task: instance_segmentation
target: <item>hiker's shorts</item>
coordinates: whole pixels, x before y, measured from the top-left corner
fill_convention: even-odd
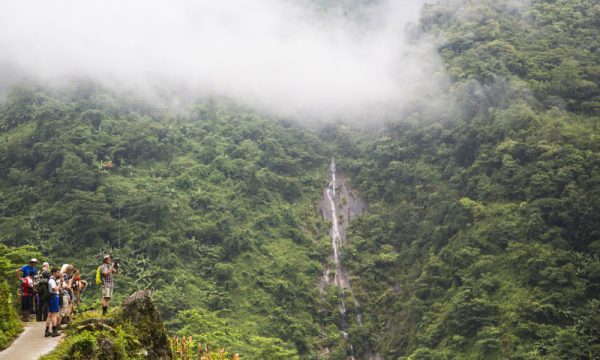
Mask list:
[[[62,295],[63,297],[63,301],[62,305],[60,309],[60,315],[64,317],[67,314],[69,306],[69,297],[66,295]]]
[[[102,290],[102,297],[105,298],[111,298],[113,293],[113,288],[111,287],[103,287]]]
[[[59,299],[59,295],[57,294],[52,294],[49,299],[49,312],[52,313],[58,313],[60,310]]]

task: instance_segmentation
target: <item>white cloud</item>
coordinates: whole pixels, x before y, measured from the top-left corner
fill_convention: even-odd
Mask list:
[[[388,1],[364,9],[363,21],[353,20],[336,12],[323,12],[305,2],[291,2],[283,0],[155,0],[107,0],[99,1],[63,0],[21,0],[0,2],[0,63],[10,64],[23,70],[29,76],[50,81],[80,76],[90,77],[106,84],[117,84],[146,91],[184,87],[206,95],[221,95],[285,115],[306,114],[329,116],[363,116],[377,109],[398,109],[414,98],[437,95],[439,59],[433,46],[425,41],[412,45],[406,38],[406,24],[417,20],[422,0]]]

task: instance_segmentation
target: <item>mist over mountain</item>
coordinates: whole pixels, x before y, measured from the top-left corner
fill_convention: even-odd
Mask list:
[[[371,1],[367,0],[86,2],[60,1],[25,1],[0,4],[0,310],[0,348],[8,347],[22,328],[13,295],[20,285],[14,270],[34,257],[55,265],[74,264],[90,283],[74,325],[49,359],[145,358],[144,345],[152,336],[135,337],[136,329],[112,307],[136,290],[149,290],[171,341],[176,359],[181,358],[183,338],[193,337],[189,358],[198,359],[198,344],[221,350],[224,359],[267,359],[347,360],[600,359],[600,5],[594,0],[503,0]],[[100,290],[92,280],[106,252],[121,260],[108,316],[99,316]],[[169,353],[163,335],[160,350]],[[148,294],[137,298],[149,306]]]
[[[257,1],[228,0],[224,1],[119,1],[87,2],[64,0],[50,2],[34,1],[4,2],[0,5],[0,63],[27,77],[55,85],[76,78],[88,78],[117,90],[128,88],[150,96],[175,92],[189,98],[197,96],[222,96],[264,111],[292,117],[327,117],[373,118],[439,97],[445,78],[433,40],[415,30],[423,0],[381,1],[357,5],[326,6],[316,2],[275,0]]]

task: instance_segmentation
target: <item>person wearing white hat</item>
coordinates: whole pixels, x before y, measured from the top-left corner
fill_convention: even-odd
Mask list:
[[[116,263],[113,264],[111,255],[106,254],[103,258],[103,263],[100,268],[101,277],[102,297],[101,306],[102,304],[102,315],[106,315],[109,302],[113,294],[113,274],[116,274],[118,271],[118,267]]]
[[[36,266],[38,262],[36,258],[32,258],[28,264],[16,269],[16,273],[18,277],[22,283],[21,297],[22,307],[22,313],[23,321],[29,321],[29,316],[32,309],[32,301],[33,293],[30,294],[30,290],[29,289],[33,287],[33,277],[37,274],[37,270]]]
[[[34,277],[37,273],[37,268],[36,268],[38,261],[36,258],[32,258],[29,263],[28,265],[25,265],[15,270],[18,276],[20,280],[22,278],[28,277],[30,273],[32,273]]]

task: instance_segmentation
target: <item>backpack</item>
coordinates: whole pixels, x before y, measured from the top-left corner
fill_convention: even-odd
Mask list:
[[[41,279],[35,287],[35,291],[36,291],[40,299],[40,301],[44,301],[48,299],[50,295],[48,287],[48,279],[43,278],[45,279]]]
[[[22,294],[24,295],[26,294],[30,296],[35,294],[35,289],[32,281],[27,277],[25,281],[22,284]]]
[[[96,272],[96,284],[98,285],[102,285],[101,272],[101,266],[99,266]]]

